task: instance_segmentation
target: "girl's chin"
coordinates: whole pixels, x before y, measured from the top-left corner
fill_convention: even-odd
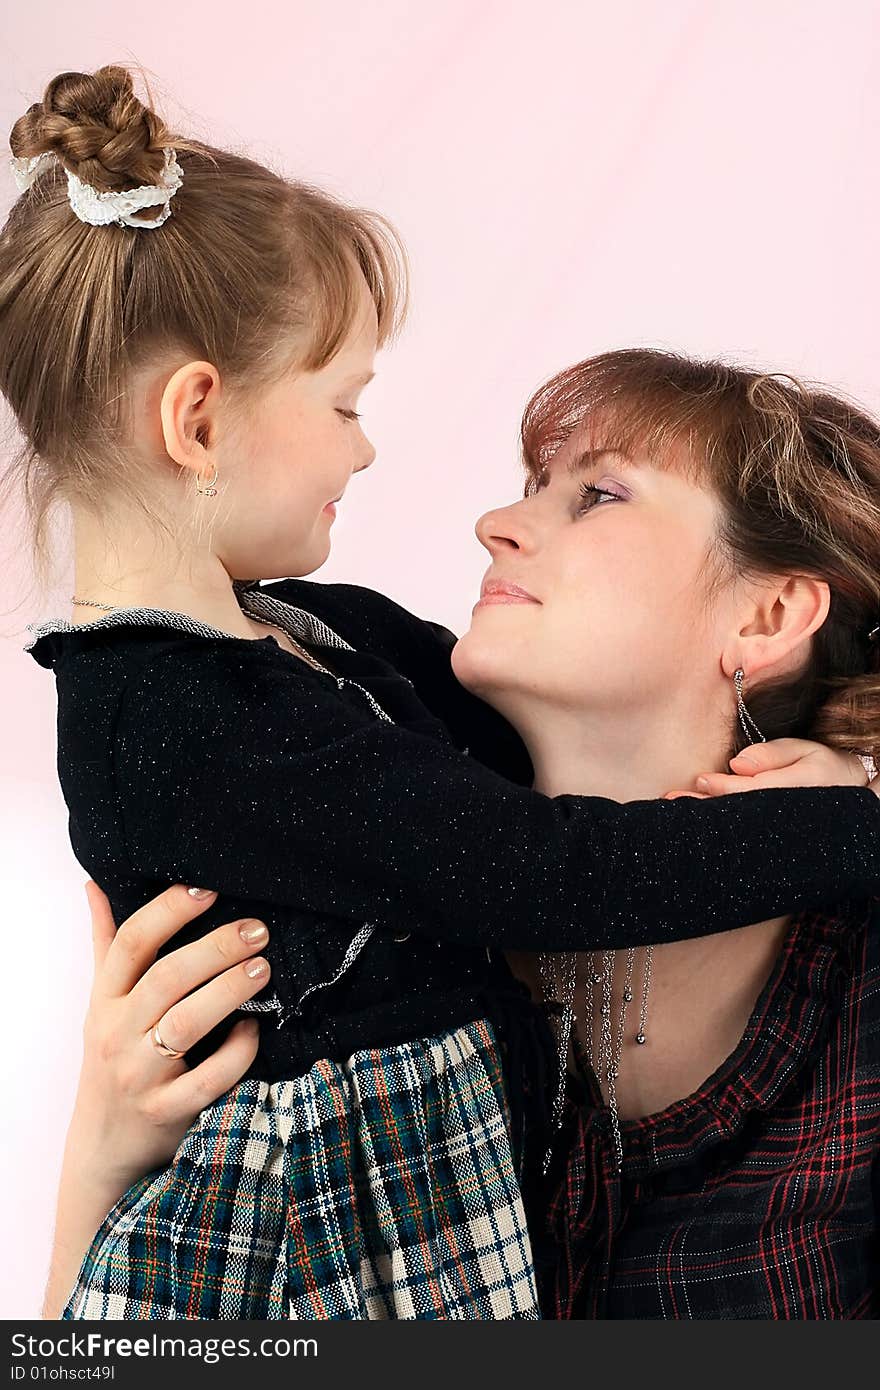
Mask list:
[[[292,576],[304,577],[313,573],[323,566],[331,554],[331,539],[325,528],[317,527],[309,543],[303,546],[295,561],[291,558],[291,565],[295,564],[295,568],[289,568],[287,572]]]

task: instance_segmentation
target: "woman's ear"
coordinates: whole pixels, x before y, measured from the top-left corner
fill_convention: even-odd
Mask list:
[[[177,369],[166,384],[162,394],[160,406],[162,433],[166,452],[175,462],[199,475],[211,460],[210,450],[216,434],[217,416],[221,393],[220,375],[216,367],[205,361],[192,361]]]
[[[774,676],[786,674],[800,666],[807,656],[809,639],[826,621],[830,607],[830,588],[826,581],[807,576],[791,576],[765,586],[752,595],[749,613],[736,638],[729,643],[722,656],[724,673],[731,677],[740,668],[751,678],[762,671]]]

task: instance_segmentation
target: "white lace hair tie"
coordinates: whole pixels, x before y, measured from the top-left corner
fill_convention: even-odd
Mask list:
[[[164,167],[158,183],[123,191],[99,191],[67,170],[68,196],[71,207],[80,220],[91,225],[107,225],[112,223],[136,228],[153,229],[162,225],[171,213],[171,198],[182,183],[183,173],[173,148],[165,148],[164,152]],[[57,158],[51,151],[29,158],[13,156],[11,163],[14,177],[20,193],[28,190],[47,163]],[[143,220],[134,216],[140,210],[162,204],[162,211],[153,220]]]

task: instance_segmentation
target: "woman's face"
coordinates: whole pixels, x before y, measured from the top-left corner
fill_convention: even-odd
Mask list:
[[[583,435],[575,435],[556,453],[536,494],[482,516],[476,533],[492,558],[469,628],[452,654],[455,673],[465,686],[487,699],[522,728],[531,709],[561,709],[639,715],[668,706],[671,712],[707,701],[706,713],[719,704],[719,690],[726,682],[720,658],[734,616],[731,586],[708,587],[720,504],[710,492],[689,481],[683,472],[652,467],[649,458],[585,451]]]

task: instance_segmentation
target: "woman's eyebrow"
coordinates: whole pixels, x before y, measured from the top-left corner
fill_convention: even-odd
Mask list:
[[[621,451],[613,448],[602,448],[598,449],[590,449],[582,451],[571,460],[566,471],[571,475],[575,475],[595,467],[599,461],[607,457],[612,457],[627,466],[632,466],[632,460]]]
[[[370,382],[375,376],[375,371],[357,374],[347,378],[345,384],[360,385],[364,386]]]

